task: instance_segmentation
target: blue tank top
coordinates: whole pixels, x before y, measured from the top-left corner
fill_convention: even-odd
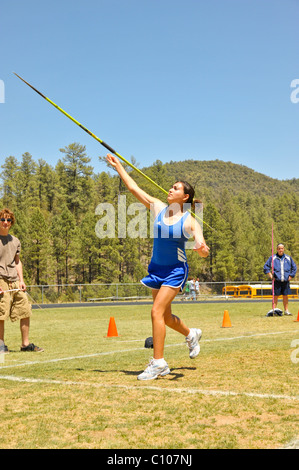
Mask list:
[[[189,236],[185,234],[183,229],[185,221],[189,214],[187,211],[177,222],[172,225],[165,224],[163,220],[166,211],[168,207],[163,208],[154,220],[154,240],[152,257],[151,262],[158,265],[169,266],[177,265],[178,266],[184,265],[187,261],[185,250],[185,244],[189,237]]]

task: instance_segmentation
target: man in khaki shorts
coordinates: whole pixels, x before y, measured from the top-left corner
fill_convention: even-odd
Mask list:
[[[21,245],[19,240],[8,232],[15,222],[15,217],[12,211],[3,208],[0,212],[0,352],[8,352],[8,349],[4,342],[4,324],[6,319],[10,318],[12,322],[20,320],[20,327],[22,340],[21,351],[33,351],[40,352],[44,350],[29,342],[29,333],[31,310],[31,306],[25,293],[26,287],[23,277],[23,271],[20,256]]]

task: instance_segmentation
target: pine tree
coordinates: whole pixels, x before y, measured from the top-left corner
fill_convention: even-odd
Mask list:
[[[29,239],[28,247],[26,255],[26,259],[31,261],[29,267],[27,260],[26,265],[27,271],[31,272],[31,278],[33,283],[39,285],[43,284],[44,285],[49,283],[53,275],[52,254],[50,243],[50,236],[49,227],[42,212],[39,208],[35,208],[32,212],[28,221],[29,231],[28,235]]]
[[[36,171],[36,182],[38,194],[39,207],[50,212],[51,213],[53,211],[54,207],[57,190],[57,176],[54,169],[46,162],[42,159],[39,158]]]
[[[60,168],[60,183],[63,187],[67,205],[70,211],[77,217],[84,208],[90,201],[92,194],[93,180],[91,179],[93,168],[87,164],[90,162],[90,158],[86,156],[86,147],[77,143],[73,143],[59,151],[64,154]]]
[[[16,191],[17,205],[19,210],[28,213],[31,208],[36,207],[38,199],[38,194],[36,180],[35,176],[36,174],[37,164],[33,159],[30,153],[26,152],[22,156],[22,160],[19,167],[19,170],[16,176]]]
[[[56,282],[60,285],[64,280],[64,283],[68,284],[70,280],[70,275],[71,261],[75,262],[73,255],[75,248],[75,243],[76,221],[74,216],[69,209],[65,205],[60,214],[55,215],[52,220],[51,228],[51,232],[53,243],[53,251],[56,262]]]
[[[16,186],[17,176],[19,172],[20,167],[18,162],[16,158],[12,156],[5,158],[5,163],[0,167],[4,170],[1,173],[1,177],[2,181],[1,190],[2,203],[4,207],[16,208]]]

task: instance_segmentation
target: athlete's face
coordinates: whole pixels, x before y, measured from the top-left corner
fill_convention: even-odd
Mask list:
[[[278,245],[277,250],[278,255],[281,256],[284,254],[284,245]]]
[[[181,204],[187,201],[189,197],[188,194],[184,194],[184,187],[183,183],[179,182],[176,182],[169,191],[167,199],[168,203],[172,203],[176,202]]]

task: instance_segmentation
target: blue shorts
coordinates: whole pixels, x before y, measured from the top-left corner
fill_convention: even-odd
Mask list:
[[[277,280],[274,280],[274,294],[275,296],[286,295],[290,295],[291,293],[289,282],[289,281],[282,282]]]
[[[167,286],[175,288],[180,288],[181,292],[188,278],[188,264],[170,266],[158,265],[154,263],[150,263],[148,270],[148,275],[140,281],[141,283],[150,288],[155,289],[160,289],[161,286]]]

